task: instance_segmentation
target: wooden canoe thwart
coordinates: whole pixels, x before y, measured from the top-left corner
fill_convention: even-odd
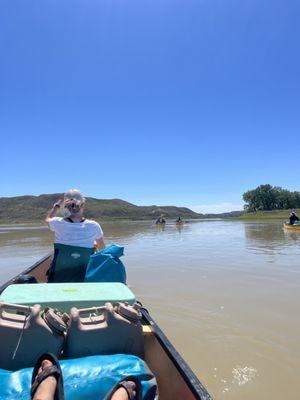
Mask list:
[[[212,400],[212,398],[194,373],[173,346],[145,308],[141,307],[144,342],[144,348],[145,360],[148,365],[156,377],[158,383],[160,400]],[[6,287],[17,282],[20,275],[29,274],[35,277],[39,283],[43,283],[47,282],[46,273],[51,263],[52,258],[52,254],[49,254],[43,258],[22,273],[7,282],[0,287],[0,295]]]

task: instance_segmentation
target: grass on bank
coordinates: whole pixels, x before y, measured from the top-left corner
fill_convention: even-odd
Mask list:
[[[238,217],[237,216],[238,219],[247,220],[253,220],[274,219],[280,219],[284,221],[288,220],[291,210],[274,210],[270,211],[261,211],[249,213],[244,213]],[[297,215],[299,215],[300,213],[300,209],[296,209]]]

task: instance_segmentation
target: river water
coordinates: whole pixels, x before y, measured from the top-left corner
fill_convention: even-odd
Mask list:
[[[212,221],[202,220],[187,223],[180,229],[170,222],[163,230],[147,222],[106,222],[102,224],[105,235],[106,244],[117,243],[125,246],[125,256],[123,260],[127,268],[129,284],[139,300],[150,310],[151,314],[186,360],[215,399],[245,400],[270,399],[275,400],[300,398],[300,308],[300,233],[284,233],[281,222],[245,222],[216,220]],[[50,250],[53,237],[46,227],[17,225],[7,226],[1,225],[0,230],[0,282],[4,282],[33,263]]]

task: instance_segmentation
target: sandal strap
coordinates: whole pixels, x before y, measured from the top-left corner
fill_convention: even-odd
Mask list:
[[[55,376],[56,378],[60,376],[61,374],[59,368],[55,365],[52,366],[44,368],[42,372],[36,376],[34,381],[32,385],[31,391],[31,395],[34,395],[38,387],[41,383],[43,381],[49,377],[50,376]]]
[[[123,387],[126,391],[128,395],[129,399],[130,400],[135,400],[134,392],[132,387],[129,383],[128,381],[123,381],[119,383],[119,387]]]

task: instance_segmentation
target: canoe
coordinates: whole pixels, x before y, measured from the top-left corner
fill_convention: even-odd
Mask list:
[[[160,396],[160,400],[212,400],[211,396],[188,365],[180,355],[154,320],[146,308],[141,307],[144,338],[144,346],[145,360],[157,379]],[[11,279],[0,287],[0,295],[9,285],[16,284],[20,275],[27,274],[34,276],[39,283],[46,283],[46,273],[52,261],[52,254],[48,254],[40,260],[20,274]]]
[[[284,223],[283,225],[284,229],[292,231],[299,231],[300,233],[300,224],[298,225],[291,225],[287,223]]]

